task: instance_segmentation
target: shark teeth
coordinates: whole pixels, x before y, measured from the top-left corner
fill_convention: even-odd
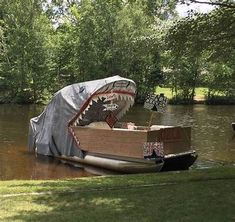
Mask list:
[[[99,100],[104,102],[105,104],[109,104],[106,102],[111,102],[112,105],[113,101],[115,105],[120,108],[115,114],[118,119],[120,119],[130,108],[130,107],[134,105],[134,96],[133,96],[127,93],[135,93],[135,87],[133,86],[129,86],[131,87],[126,90],[128,92],[126,93],[121,93],[113,92],[111,91],[119,90],[119,88],[117,89],[112,87],[112,86],[113,85],[102,88],[101,90],[97,91],[97,94],[93,96],[90,100],[88,105],[87,106],[83,111],[77,118],[74,123],[75,126],[79,126],[81,123],[86,114],[86,113],[94,103],[98,103]],[[104,107],[104,111],[106,111],[109,109],[106,110],[106,107]],[[118,101],[122,101],[119,105]],[[115,112],[116,108],[113,108]]]
[[[130,101],[132,100],[132,97],[128,95],[127,100]]]
[[[104,94],[103,93],[98,95],[93,96],[91,102],[90,101],[89,105],[92,105],[93,102],[98,102],[96,101],[104,99],[102,100],[105,102],[106,102],[114,100],[129,100],[134,101],[134,100],[133,96],[132,96],[128,94],[111,93]]]

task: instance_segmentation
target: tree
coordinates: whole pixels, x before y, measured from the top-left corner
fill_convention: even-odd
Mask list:
[[[166,1],[156,0],[110,0],[106,1],[100,0],[93,1],[89,0],[53,0],[49,1],[43,0],[28,0],[24,1],[18,0],[1,0],[0,15],[0,35],[1,39],[0,68],[1,80],[0,87],[4,90],[5,94],[16,101],[35,102],[39,101],[47,92],[51,93],[68,84],[116,75],[121,75],[136,81],[139,93],[144,94],[148,91],[153,91],[156,85],[162,83],[161,47],[165,21],[174,14],[175,1],[171,0]]]
[[[72,84],[80,80],[82,80],[79,75],[79,52],[78,48],[79,42],[79,38],[77,35],[76,28],[68,23],[65,23],[58,28],[53,36],[51,44],[51,52],[53,52],[52,56],[51,61],[53,61],[52,67],[50,75],[51,83],[54,83],[49,86],[51,92],[54,92],[67,85]]]
[[[195,3],[205,5],[205,4],[208,5],[221,7],[230,8],[235,8],[234,1],[235,0],[178,0],[178,2],[181,2],[179,3],[190,5],[188,4]]]
[[[168,31],[166,38],[167,47],[171,52],[173,57],[177,57],[180,60],[187,58],[189,63],[196,60],[198,61],[202,61],[199,66],[195,63],[194,71],[198,66],[198,70],[203,73],[204,84],[208,85],[211,94],[220,88],[217,87],[219,78],[221,80],[220,85],[224,87],[224,92],[231,92],[231,87],[235,87],[234,70],[235,42],[235,6],[234,1],[195,1],[189,0],[188,2],[199,2],[203,4],[211,4],[217,6],[216,8],[209,13],[205,14],[191,13],[185,18],[181,18],[180,20],[176,20],[172,27]],[[230,84],[222,84],[229,81]],[[225,81],[225,78],[229,80]],[[212,87],[216,87],[213,90]]]
[[[235,9],[227,8],[219,8],[214,10],[207,14],[198,14],[192,15],[175,22],[175,23],[169,31],[167,36],[167,40],[169,47],[179,54],[183,54],[187,53],[194,54],[200,54],[202,51],[209,50],[211,54],[209,59],[216,61],[221,60],[225,61],[230,59],[230,55],[234,55],[235,45]]]
[[[47,84],[47,79],[45,78],[47,74],[46,57],[46,51],[44,47],[45,35],[45,26],[48,25],[46,17],[42,15],[41,1],[37,0],[16,1],[8,0],[10,1],[1,0],[1,13],[2,17],[1,28],[3,31],[3,35],[5,43],[4,51],[1,54],[1,76],[3,80],[4,90],[8,95],[10,101],[13,97],[16,102],[30,102],[39,100]]]
[[[77,21],[73,23],[77,28],[79,39],[79,64],[80,74],[85,80],[114,75],[120,75],[134,79],[139,87],[138,92],[143,95],[146,91],[153,90],[162,78],[160,52],[160,33],[158,28],[163,20],[157,19],[154,14],[149,12],[149,1],[128,1],[124,2],[120,0],[115,0],[103,1],[99,0],[95,1],[84,0],[79,4],[73,7],[73,14]]]
[[[235,94],[235,77],[234,66],[232,66],[232,64],[220,62],[216,63],[207,63],[207,75],[205,75],[205,77],[204,81],[206,84],[208,88],[208,92],[207,96],[209,100],[215,96],[217,96],[222,95],[228,97],[233,97]]]

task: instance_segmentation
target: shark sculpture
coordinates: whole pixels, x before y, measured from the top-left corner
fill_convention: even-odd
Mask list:
[[[108,78],[69,85],[56,93],[53,98],[40,115],[31,119],[29,129],[29,149],[34,150],[39,154],[51,156],[62,155],[83,157],[83,153],[79,147],[79,141],[76,140],[71,126],[83,126],[88,125],[93,122],[98,122],[103,121],[110,116],[111,113],[118,120],[123,116],[134,103],[136,92],[136,86],[134,81],[118,76]]]
[[[57,92],[41,114],[37,117],[31,118],[29,129],[29,149],[39,154],[50,156],[109,169],[129,173],[158,171],[162,169],[164,162],[169,162],[172,158],[175,166],[177,163],[176,153],[181,160],[186,158],[186,162],[180,165],[182,169],[188,168],[195,160],[195,151],[190,151],[190,129],[188,128],[165,126],[155,126],[151,129],[148,127],[138,127],[131,123],[130,127],[126,124],[117,127],[119,121],[128,110],[133,106],[136,94],[136,86],[135,82],[129,79],[118,76],[114,76],[108,78],[74,84],[66,87]],[[172,152],[172,141],[176,141]],[[176,152],[180,151],[179,156]]]

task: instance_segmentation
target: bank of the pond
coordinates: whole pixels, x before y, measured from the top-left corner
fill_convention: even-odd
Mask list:
[[[0,182],[0,198],[1,202],[0,211],[0,221],[66,221],[116,221],[185,221],[234,221],[235,193],[235,167],[221,167],[219,168],[196,170],[192,170],[181,172],[171,172],[156,174],[133,175],[111,176],[76,179],[68,180],[57,180],[35,181],[30,180],[18,181],[4,181]]]
[[[195,90],[195,94],[194,99],[193,101],[189,99],[185,99],[180,96],[178,96],[174,93],[172,92],[171,88],[167,87],[161,87],[157,86],[155,92],[156,94],[163,93],[168,99],[168,103],[172,105],[179,105],[196,104],[215,105],[235,105],[235,97],[233,96],[226,96],[221,93],[208,97],[206,96],[208,93],[208,88],[204,87],[196,87]]]

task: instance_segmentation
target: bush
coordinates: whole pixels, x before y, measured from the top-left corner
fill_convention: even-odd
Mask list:
[[[223,96],[209,96],[211,97],[207,97],[205,103],[208,105],[235,105],[235,96],[228,96],[230,97]]]

